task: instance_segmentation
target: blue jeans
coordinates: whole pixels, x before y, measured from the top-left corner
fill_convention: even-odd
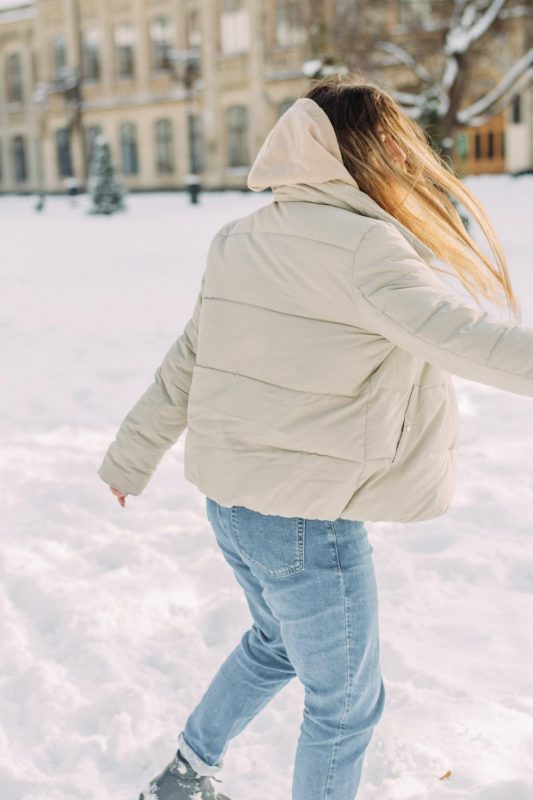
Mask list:
[[[242,506],[225,507],[206,497],[207,515],[221,551],[243,589],[254,622],[214,675],[197,707],[192,712],[178,738],[180,752],[200,774],[214,775],[222,768],[222,757],[231,739],[238,734],[293,677],[298,676],[304,687],[304,712],[297,745],[292,782],[292,800],[354,800],[360,783],[364,754],[384,708],[385,694],[379,660],[378,600],[372,553],[364,523],[339,518],[332,521],[262,514]]]

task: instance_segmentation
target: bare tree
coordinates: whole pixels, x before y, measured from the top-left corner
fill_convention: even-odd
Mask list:
[[[433,141],[446,156],[451,152],[454,135],[459,127],[481,125],[510,102],[510,94],[519,79],[530,73],[533,63],[532,31],[533,13],[530,5],[519,0],[424,0],[400,0],[396,3],[379,0],[359,2],[352,0],[334,0],[335,11],[326,34],[324,23],[327,0],[313,0],[315,17],[320,20],[322,54],[318,53],[316,45],[307,66],[307,74],[315,76],[331,70],[335,64],[362,70],[372,79],[386,80],[390,70],[401,71],[401,89],[395,88],[397,81],[389,89],[409,115],[423,124]],[[483,58],[490,59],[496,50],[505,54],[500,59],[500,78],[476,97],[476,67]],[[523,52],[516,53],[516,45],[512,49],[508,32],[518,18],[523,27],[520,37],[523,43]]]

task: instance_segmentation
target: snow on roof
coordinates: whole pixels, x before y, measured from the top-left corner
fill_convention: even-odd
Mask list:
[[[0,23],[6,23],[30,17],[34,15],[35,7],[33,0],[0,0]]]
[[[33,0],[0,0],[0,11],[13,9],[25,6],[29,6],[33,5]]]

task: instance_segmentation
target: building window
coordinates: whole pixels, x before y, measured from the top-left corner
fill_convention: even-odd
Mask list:
[[[227,109],[226,113],[227,123],[228,151],[228,166],[233,167],[246,166],[250,164],[249,143],[249,129],[248,108],[241,106],[237,106]]]
[[[95,141],[98,135],[102,133],[102,128],[96,124],[85,129],[85,143],[87,162],[90,172],[92,173],[93,162],[95,149]]]
[[[123,123],[120,127],[120,140],[121,166],[123,175],[137,175],[139,171],[137,137],[136,126],[132,123]]]
[[[23,100],[23,87],[22,64],[20,53],[11,53],[7,59],[7,97],[10,102],[19,102]]]
[[[158,174],[171,174],[174,170],[174,154],[173,131],[172,121],[169,119],[160,119],[155,122],[155,130],[156,170]]]
[[[228,56],[249,51],[250,43],[249,16],[244,0],[221,0],[220,31],[220,47],[222,54]]]
[[[278,104],[277,111],[278,118],[282,116],[294,103],[296,99],[290,98],[284,100]]]
[[[520,94],[514,94],[512,98],[512,123],[517,124],[522,123],[521,95]]]
[[[88,81],[99,81],[101,76],[100,53],[100,32],[97,30],[89,30],[84,32],[83,39],[83,53],[84,79]]]
[[[468,155],[469,142],[467,134],[465,132],[461,132],[457,134],[456,147],[456,152],[459,157],[463,159],[467,159]]]
[[[307,33],[302,23],[302,5],[300,0],[277,0],[276,7],[276,29],[275,34],[276,44],[281,47],[291,47],[301,44],[306,41]]]
[[[134,74],[134,47],[135,35],[133,27],[128,24],[121,24],[115,27],[115,37],[116,71],[118,78],[131,78]]]
[[[198,11],[193,9],[188,11],[186,19],[187,39],[187,44],[190,49],[196,49],[201,47],[201,37],[200,16]]]
[[[172,66],[172,36],[170,23],[168,18],[164,17],[159,17],[152,20],[150,24],[150,32],[152,47],[152,69],[155,71],[169,70]]]
[[[480,160],[482,157],[482,138],[480,133],[476,133],[474,137],[474,145],[475,143],[474,151],[476,160]]]
[[[15,182],[22,182],[26,181],[28,176],[27,169],[26,146],[25,140],[23,136],[15,136],[12,140],[12,156],[13,174]]]
[[[56,35],[52,41],[52,64],[53,80],[60,80],[64,77],[67,64],[67,46],[65,36],[61,35]]]
[[[189,145],[190,151],[189,157],[190,163],[190,171],[195,174],[200,173],[203,168],[203,155],[202,132],[202,124],[201,117],[198,115],[189,114],[188,119]]]
[[[58,173],[59,177],[71,177],[73,174],[71,148],[71,139],[70,130],[67,128],[61,128],[56,131],[56,160]]]
[[[494,139],[494,133],[489,130],[487,140],[487,156],[489,159],[493,159],[495,154]]]

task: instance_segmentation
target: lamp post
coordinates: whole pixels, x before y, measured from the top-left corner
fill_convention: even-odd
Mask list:
[[[48,109],[48,86],[43,83],[39,83],[36,87],[32,96],[32,100],[35,108],[37,125],[36,126],[36,137],[35,146],[37,182],[37,203],[34,210],[41,212],[44,208],[45,204],[45,185],[43,151],[43,143],[46,131],[46,113]]]
[[[87,162],[83,132],[82,117],[83,102],[82,93],[82,78],[78,67],[72,67],[64,66],[57,77],[54,86],[55,91],[63,95],[66,113],[66,127],[69,132],[70,146],[72,148],[72,135],[74,131],[78,130],[81,152],[81,184],[86,185],[88,175]]]
[[[182,84],[186,92],[186,110],[189,168],[186,180],[192,204],[197,204],[200,187],[200,165],[198,164],[196,144],[196,134],[192,109],[193,94],[195,82],[200,73],[200,51],[197,49],[173,50],[171,52],[171,59],[173,67],[173,73],[175,80]]]

